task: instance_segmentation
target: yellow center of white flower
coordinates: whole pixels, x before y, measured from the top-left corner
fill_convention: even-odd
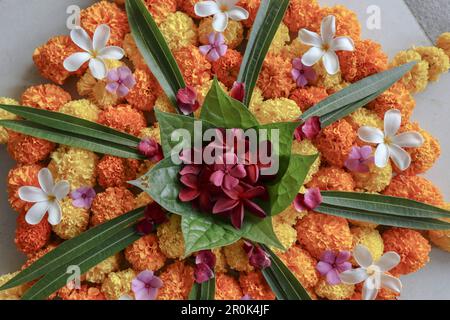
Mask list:
[[[374,266],[370,266],[366,271],[369,276],[373,276],[374,275],[378,272],[378,268]]]
[[[327,44],[323,44],[322,47],[322,49],[325,51],[329,51],[330,49],[330,45],[326,43]]]
[[[52,202],[56,200],[56,196],[52,195],[48,195],[47,198],[48,196],[48,201],[51,201]]]
[[[387,135],[384,139],[384,144],[389,145],[393,144],[392,143],[392,139],[391,137],[387,137]]]
[[[229,11],[229,9],[228,5],[224,4],[223,3],[220,7],[221,12],[222,12],[224,13]]]

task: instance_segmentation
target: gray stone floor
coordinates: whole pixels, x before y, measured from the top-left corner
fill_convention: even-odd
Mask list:
[[[441,33],[450,31],[450,0],[404,0],[409,7],[411,11],[418,21],[431,41],[435,42],[434,41]]]

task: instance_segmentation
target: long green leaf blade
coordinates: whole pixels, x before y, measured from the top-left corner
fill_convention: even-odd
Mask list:
[[[262,1],[254,23],[243,59],[242,66],[237,81],[245,84],[246,93],[244,100],[244,104],[248,106],[265,58],[274,37],[283,18],[289,4],[289,0],[265,0],[267,1]]]
[[[175,59],[172,54],[168,45],[153,18],[142,0],[126,0],[126,9],[132,34],[135,40],[136,44],[149,67],[173,105],[176,106],[176,96],[180,88],[186,87],[182,74]]]
[[[123,158],[129,158],[142,160],[146,158],[138,152],[137,149],[117,144],[110,142],[72,133],[67,132],[60,130],[51,128],[26,120],[0,120],[0,125],[4,127],[23,134],[28,135],[50,141],[56,143],[92,151],[97,153],[106,154]]]
[[[42,276],[77,257],[94,248],[100,243],[111,237],[115,234],[133,224],[143,217],[144,208],[140,208],[135,210],[93,228],[70,240],[63,242],[56,248],[48,253],[1,287],[0,290],[5,290],[36,279]]]
[[[200,284],[198,283],[194,283],[188,298],[190,300],[199,300],[204,301],[213,300],[215,299],[216,279],[215,277],[205,282]]]

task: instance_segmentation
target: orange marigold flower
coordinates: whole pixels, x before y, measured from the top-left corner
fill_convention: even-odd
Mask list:
[[[176,12],[177,8],[177,0],[145,0],[145,3],[155,22],[159,24],[164,21],[167,16],[171,13],[172,13]]]
[[[166,257],[159,248],[157,235],[151,234],[141,238],[125,249],[125,257],[131,265],[134,270],[139,271],[149,270],[156,271],[162,268],[166,261]]]
[[[319,275],[316,269],[317,262],[308,252],[297,245],[295,245],[284,253],[280,254],[280,257],[286,265],[293,273],[300,282],[305,288],[312,288],[318,283],[319,279]]]
[[[134,73],[136,84],[128,94],[126,97],[127,102],[134,107],[139,110],[144,111],[151,111],[154,105],[157,98],[161,92],[161,89],[155,77],[150,72],[146,70],[138,69]]]
[[[42,248],[49,242],[51,233],[51,227],[47,220],[47,215],[45,215],[40,223],[36,225],[30,225],[25,221],[25,217],[26,213],[24,212],[18,216],[17,221],[17,226],[14,241],[19,251],[20,251],[26,254],[30,254],[34,253]]]
[[[242,290],[240,286],[238,281],[234,278],[230,276],[223,273],[216,273],[216,287],[215,300],[240,300],[243,296]]]
[[[7,179],[7,183],[8,199],[9,203],[14,210],[20,213],[24,213],[28,211],[31,207],[33,203],[26,202],[20,199],[18,193],[19,188],[25,186],[32,186],[39,187],[38,176],[39,171],[42,169],[42,166],[38,164],[31,164],[29,165],[19,165],[9,171]]]
[[[215,74],[219,80],[229,88],[231,88],[236,80],[239,72],[242,61],[242,56],[240,52],[232,49],[228,49],[226,55],[215,62],[212,63],[212,69]]]
[[[177,3],[179,9],[187,14],[191,17],[196,19],[200,19],[200,17],[196,15],[194,10],[195,4],[201,1],[202,0],[178,0]]]
[[[130,32],[127,15],[124,10],[120,8],[117,4],[106,1],[101,1],[81,11],[80,16],[81,26],[92,36],[98,26],[102,24],[107,24],[111,30],[111,35],[108,44],[121,47],[125,36],[129,32]]]
[[[22,271],[26,269],[38,260],[57,247],[57,244],[51,243],[49,244],[43,248],[37,251],[27,255],[27,259],[25,263],[20,267]]]
[[[91,220],[91,224],[94,226],[115,218],[121,215],[130,211],[134,208],[134,197],[132,193],[128,190],[122,187],[114,187],[107,189],[103,192],[97,194],[92,204],[91,210],[92,212]]]
[[[88,65],[85,65],[77,71],[73,73],[66,70],[63,65],[64,60],[74,53],[79,52],[80,49],[72,42],[69,36],[56,36],[49,39],[47,43],[35,49],[33,56],[33,60],[41,75],[45,78],[61,85],[65,82],[65,80],[73,74],[80,75],[84,72]]]
[[[388,57],[383,51],[381,45],[371,40],[355,41],[355,51],[338,51],[337,54],[338,54],[340,63],[342,76],[345,81],[351,82],[355,82],[374,74],[379,73],[386,70],[388,66]]]
[[[105,296],[97,286],[92,286],[84,284],[78,289],[71,289],[66,286],[62,288],[58,291],[58,296],[63,300],[106,300]]]
[[[188,85],[195,86],[201,86],[205,82],[211,79],[211,65],[209,61],[202,55],[197,47],[193,46],[188,46],[175,51],[174,52],[174,56],[179,66],[184,78]]]
[[[325,88],[312,86],[313,87],[299,88],[295,89],[288,98],[296,102],[300,109],[304,112],[321,101],[327,98],[328,94]]]
[[[317,213],[313,212],[297,222],[296,226],[298,241],[311,255],[317,259],[320,259],[324,251],[330,250],[339,251],[351,251],[352,247],[352,235],[347,220],[343,218]]]
[[[239,277],[239,282],[242,289],[244,295],[248,295],[254,300],[275,300],[275,296],[271,289],[264,278],[260,271],[254,271],[256,272],[241,273]]]
[[[397,82],[396,84],[382,94],[375,100],[373,102],[369,103],[368,108],[376,112],[379,117],[383,119],[386,112],[392,109],[396,109],[400,111],[402,115],[402,120],[403,124],[407,122],[410,118],[416,105],[416,103],[411,93],[407,90],[403,84]]]
[[[43,160],[47,158],[51,152],[55,149],[55,144],[46,140],[41,139],[10,131],[9,136],[9,140],[7,146],[8,153],[10,154],[13,159],[22,164],[31,164],[36,163]]]
[[[44,84],[30,87],[24,91],[22,95],[21,100],[22,105],[33,107],[35,108],[53,111],[58,111],[62,106],[71,101],[71,95],[60,87],[52,84]]]
[[[136,69],[146,70],[149,71],[149,69],[144,59],[139,50],[131,33],[130,33],[125,36],[123,43],[123,48],[127,57],[133,64]]]
[[[104,109],[99,115],[99,123],[135,136],[139,136],[141,130],[147,126],[146,119],[142,112],[131,107],[130,105],[123,104],[115,107],[111,106]]]
[[[350,123],[346,119],[342,119],[321,130],[318,137],[314,139],[314,143],[328,163],[339,167],[343,167],[346,160],[347,160],[353,146],[356,142],[357,134]]]
[[[186,300],[191,290],[194,283],[194,268],[180,261],[176,261],[167,267],[159,276],[163,283],[163,286],[159,290],[157,300]]]
[[[96,172],[98,179],[98,184],[104,188],[113,187],[127,187],[127,182],[136,179],[138,170],[140,165],[139,161],[135,159],[127,159],[111,156],[106,154],[99,162],[96,167]]]
[[[443,196],[439,188],[434,185],[427,179],[419,176],[414,176],[398,175],[392,179],[391,183],[384,192],[385,195],[398,197],[405,198],[425,203],[436,206],[442,206],[444,202],[443,200]]]
[[[292,67],[291,62],[283,58],[282,56],[273,54],[268,54],[263,64],[257,84],[262,91],[263,95],[266,99],[271,99],[283,97],[287,98],[291,92],[296,86],[291,74]]]
[[[391,270],[392,274],[397,275],[404,275],[415,272],[425,266],[429,261],[429,254],[431,250],[431,247],[427,239],[426,239],[417,231],[408,229],[396,228],[392,228],[392,229],[385,231],[382,235],[384,243],[385,252],[393,251],[399,254],[401,258],[400,264]]]
[[[353,191],[355,188],[355,182],[351,174],[340,168],[334,167],[326,167],[320,169],[313,177],[312,181],[307,184],[308,188],[318,187],[321,190],[326,190],[330,191],[334,190],[339,191]]]
[[[243,20],[242,23],[246,28],[251,28],[256,18],[257,13],[259,9],[261,0],[240,0],[236,5],[245,9],[249,12],[249,17],[247,20]]]
[[[359,40],[361,36],[361,27],[357,16],[355,12],[341,5],[337,5],[337,6],[321,8],[319,15],[315,15],[316,19],[315,22],[311,28],[311,31],[320,32],[320,28],[322,20],[327,16],[332,15],[336,17],[336,36],[349,36],[355,41]]]
[[[296,33],[303,28],[310,29],[312,25],[314,25],[316,18],[320,12],[320,7],[317,0],[291,0],[283,21],[288,27],[291,32]]]

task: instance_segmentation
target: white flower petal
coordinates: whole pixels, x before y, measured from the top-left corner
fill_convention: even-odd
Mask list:
[[[47,201],[43,201],[45,202],[39,202],[33,205],[28,211],[25,216],[25,219],[28,224],[32,225],[36,225],[40,223],[47,211],[49,207],[49,202]]]
[[[331,49],[334,51],[354,51],[355,48],[353,40],[349,37],[342,36],[344,37],[338,37],[333,40],[331,44]]]
[[[423,137],[420,133],[416,132],[406,132],[398,135],[392,138],[392,143],[401,147],[413,148],[417,148],[423,145],[424,141]]]
[[[36,187],[30,186],[27,186],[19,188],[18,192],[19,196],[20,199],[27,202],[38,202],[47,201],[48,197],[46,193],[41,189]]]
[[[400,262],[401,261],[401,257],[395,252],[390,251],[390,252],[385,253],[375,264],[379,267],[381,272],[386,272],[392,269],[397,266]]]
[[[359,138],[363,141],[368,143],[379,144],[384,143],[384,139],[385,137],[383,132],[377,128],[366,126],[362,126],[364,127],[359,128],[358,133]]]
[[[301,29],[299,32],[299,37],[301,42],[304,44],[322,49],[323,45],[322,39],[317,33],[309,31],[310,30],[305,29]]]
[[[107,73],[107,69],[105,64],[102,59],[94,58],[96,59],[91,59],[89,63],[89,67],[92,74],[96,79],[101,80],[105,78]]]
[[[374,277],[369,277],[365,282],[363,286],[362,293],[362,299],[365,300],[375,300],[376,297],[378,293],[378,289],[375,283],[376,281]]]
[[[374,154],[375,160],[375,165],[379,168],[385,168],[388,164],[390,156],[390,150],[386,144],[382,143],[383,144],[379,144],[375,152],[375,156]]]
[[[368,274],[364,268],[359,268],[357,269],[349,270],[342,273],[339,276],[342,282],[346,284],[356,284],[360,283],[364,281],[368,278]]]
[[[214,16],[212,25],[214,30],[217,32],[224,32],[226,29],[228,25],[228,15],[225,13],[220,12],[220,13],[215,14]]]
[[[48,211],[48,222],[52,225],[54,226],[57,225],[61,222],[62,218],[61,208],[58,202],[54,201],[53,202],[49,204]]]
[[[106,47],[110,37],[110,28],[107,24],[102,24],[97,27],[94,33],[93,40],[93,48],[96,52]]]
[[[326,70],[328,74],[333,75],[334,75],[338,73],[340,69],[339,59],[335,52],[333,51],[327,51],[323,57],[323,63]]]
[[[85,30],[81,28],[75,28],[77,29],[72,29],[70,33],[71,40],[79,47],[85,51],[92,51],[93,49],[91,38]]]
[[[384,132],[387,137],[394,137],[400,128],[401,124],[401,113],[399,110],[395,109],[391,109],[385,113],[384,120]]]
[[[356,261],[361,267],[366,268],[370,267],[373,263],[373,259],[371,254],[369,250],[365,246],[361,245],[358,245],[354,248],[353,255]]]
[[[70,56],[64,60],[63,65],[66,70],[70,72],[74,72],[80,69],[81,66],[88,61],[91,57],[90,53],[84,52],[78,52],[80,53],[75,53]]]
[[[402,284],[400,280],[399,279],[387,274],[382,274],[381,277],[381,287],[392,290],[393,291],[397,293],[401,293],[402,288]]]
[[[99,52],[99,58],[102,59],[120,60],[124,57],[125,53],[123,49],[119,47],[115,46],[111,46],[103,48]]]
[[[319,62],[322,57],[324,56],[325,52],[325,51],[321,49],[316,47],[311,47],[302,57],[302,63],[306,66],[312,66]]]
[[[201,1],[196,4],[194,8],[195,14],[200,17],[207,17],[221,12],[219,7],[217,3],[214,1]]]
[[[70,190],[70,186],[68,182],[66,181],[59,181],[55,186],[52,191],[52,193],[56,198],[57,200],[61,200],[63,199],[69,194]]]
[[[335,36],[336,32],[336,20],[335,16],[331,15],[329,15],[322,20],[321,27],[321,36],[323,40],[323,42],[327,44],[331,44],[332,41]]]
[[[38,180],[41,187],[44,192],[48,194],[52,193],[54,186],[54,182],[52,174],[48,168],[44,168],[39,171],[38,176]]]
[[[406,171],[404,170],[408,169],[411,164],[411,157],[409,153],[398,146],[393,144],[392,144],[388,147],[389,149],[390,157],[394,163],[401,171]]]
[[[227,13],[230,19],[237,21],[247,20],[249,17],[249,12],[246,10],[240,7],[235,7],[230,10]]]

